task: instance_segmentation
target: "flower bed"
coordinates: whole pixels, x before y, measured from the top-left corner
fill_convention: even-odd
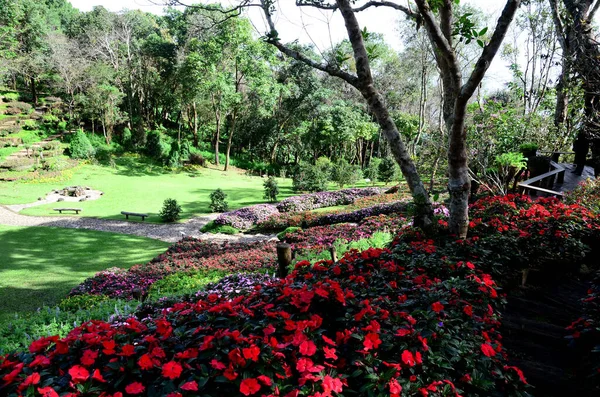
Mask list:
[[[269,204],[262,204],[253,206],[246,207],[219,215],[215,220],[215,224],[231,226],[237,229],[244,230],[250,229],[254,225],[267,219],[271,216],[279,213],[278,209],[273,205]]]
[[[352,203],[359,198],[377,195],[383,193],[384,189],[372,187],[359,189],[357,188],[334,191],[321,192],[291,197],[283,200],[276,205],[279,212],[297,212],[311,210],[319,208],[341,205],[347,205]]]
[[[360,224],[355,224],[343,223],[332,225],[311,227],[307,229],[298,229],[285,235],[284,241],[292,245],[292,248],[298,250],[311,249],[315,250],[324,249],[331,245],[337,240],[356,241],[361,239],[371,237],[376,231],[382,231],[394,233],[408,222],[401,214],[394,213],[390,215],[381,215],[364,219]]]
[[[360,189],[347,189],[338,191],[326,192],[322,192],[291,197],[283,200],[279,203],[275,205],[267,204],[263,204],[247,207],[237,210],[224,213],[218,216],[215,220],[215,224],[231,226],[240,230],[246,230],[256,225],[265,221],[272,216],[276,216],[280,213],[305,211],[325,207],[352,204],[358,199],[381,194],[383,190],[379,188],[364,188]]]
[[[247,295],[231,299],[212,295],[199,297],[196,301],[176,303],[156,317],[141,322],[133,318],[115,325],[96,321],[77,328],[65,338],[43,338],[31,344],[29,351],[0,357],[0,394],[10,396],[37,392],[46,396],[89,393],[108,395],[218,396],[231,395],[329,396],[374,394],[396,396],[517,395],[525,380],[518,369],[506,365],[498,331],[499,324],[495,309],[499,302],[493,280],[479,270],[464,266],[444,266],[445,262],[421,260],[400,263],[392,252],[384,249],[348,254],[336,265],[324,261],[311,269],[301,263],[287,279],[259,286]]]
[[[92,294],[101,294],[116,298],[131,299],[136,295],[143,296],[152,284],[170,274],[194,270],[205,269],[233,272],[247,272],[273,268],[276,264],[276,253],[275,244],[270,242],[225,244],[221,245],[209,243],[191,238],[187,238],[170,247],[166,253],[160,255],[146,264],[134,266],[127,271],[119,269],[110,269],[86,280],[71,291],[69,295]]]

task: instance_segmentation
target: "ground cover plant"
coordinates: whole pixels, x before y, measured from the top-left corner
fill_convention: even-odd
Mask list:
[[[61,188],[67,185],[77,185],[88,186],[106,193],[98,200],[81,202],[76,205],[83,209],[81,215],[85,216],[114,219],[123,219],[121,211],[145,212],[151,215],[145,221],[160,222],[159,212],[165,199],[174,197],[182,207],[181,218],[186,219],[198,214],[211,213],[209,194],[219,187],[228,194],[228,202],[232,209],[265,202],[263,195],[262,178],[231,172],[224,179],[222,171],[211,169],[202,169],[188,172],[174,173],[136,156],[127,156],[115,159],[115,167],[87,164],[77,168],[70,177],[57,181],[29,183],[4,183],[0,193],[0,204],[20,204],[28,202],[34,202],[54,189]],[[41,216],[54,215],[52,208],[56,207],[55,203],[30,208],[22,211],[23,214]],[[279,180],[280,196],[286,197],[292,194],[290,181],[286,179]]]
[[[116,265],[126,269],[137,263],[144,263],[167,248],[168,243],[140,237],[103,232],[45,227],[22,227],[0,226],[0,273],[0,323],[9,320],[14,312],[29,312],[45,305],[56,305],[74,286],[101,270]]]

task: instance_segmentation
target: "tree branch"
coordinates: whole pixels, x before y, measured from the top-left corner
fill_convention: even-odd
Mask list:
[[[588,13],[587,22],[591,24],[595,15],[600,8],[600,0],[597,0],[589,14]]]
[[[409,17],[416,20],[419,16],[419,14],[411,9],[409,4],[408,6],[404,6],[391,1],[382,0],[378,1],[373,0],[368,2],[361,6],[352,8],[352,12],[360,12],[372,7],[387,7],[395,9],[400,11],[404,13]],[[296,0],[296,5],[300,7],[307,6],[325,10],[335,10],[339,9],[338,4],[319,3],[312,0]]]
[[[300,52],[289,47],[281,43],[278,37],[278,34],[269,9],[269,5],[267,1],[261,0],[263,11],[270,31],[266,38],[266,42],[276,47],[280,52],[309,66],[327,73],[332,76],[338,77],[342,79],[352,86],[357,87],[358,83],[358,77],[347,72],[343,71],[336,66],[329,64],[323,64],[315,61]]]
[[[450,64],[456,64],[456,61],[454,51],[442,32],[428,3],[426,0],[416,0],[416,3],[424,22],[424,24],[432,40],[444,59]]]
[[[568,48],[567,38],[566,37],[564,25],[560,16],[558,9],[557,0],[549,0],[552,15],[557,33],[558,40],[564,53]]]
[[[466,102],[470,98],[481,81],[498,51],[510,25],[522,0],[508,0],[496,26],[496,28],[489,43],[485,47],[468,81],[463,86],[457,100]]]

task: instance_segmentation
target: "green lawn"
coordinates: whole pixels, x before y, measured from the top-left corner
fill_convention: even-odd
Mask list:
[[[165,251],[169,243],[151,239],[126,235],[85,230],[42,227],[20,227],[0,226],[0,323],[8,318],[11,313],[32,311],[43,305],[56,305],[75,286],[98,271],[114,266],[126,268],[138,263],[144,263],[160,253]]]
[[[267,202],[263,197],[263,178],[243,175],[236,171],[223,172],[219,170],[203,168],[197,171],[174,173],[134,157],[117,158],[115,167],[95,165],[84,165],[78,168],[70,179],[57,183],[3,183],[0,187],[0,204],[19,204],[33,202],[54,189],[72,185],[82,185],[103,191],[104,195],[100,200],[72,203],[54,203],[26,209],[22,213],[28,215],[56,215],[52,208],[61,207],[74,207],[83,208],[82,215],[92,217],[122,219],[121,211],[142,212],[151,214],[147,221],[160,222],[158,215],[165,198],[175,198],[182,207],[182,219],[190,218],[195,215],[211,213],[209,194],[219,187],[225,192],[231,209]],[[280,190],[279,200],[292,195],[290,179],[278,179]]]

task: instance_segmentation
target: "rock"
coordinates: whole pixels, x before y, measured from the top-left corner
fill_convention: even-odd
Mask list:
[[[82,197],[77,201],[82,202],[87,200],[86,197]]]
[[[57,199],[57,202],[61,202],[65,200],[63,199],[65,198],[61,197]]]
[[[42,197],[38,197],[38,201],[42,201],[44,199]]]

